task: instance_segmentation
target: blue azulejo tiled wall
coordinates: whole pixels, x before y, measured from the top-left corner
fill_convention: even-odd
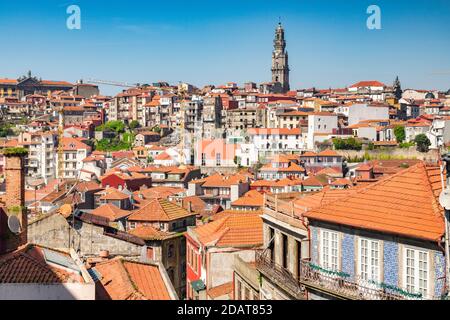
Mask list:
[[[444,287],[445,267],[445,258],[442,252],[436,251],[434,255],[435,277],[435,291],[434,293],[436,297],[440,297],[442,293],[443,285]]]
[[[355,236],[351,234],[344,233],[343,237],[342,246],[342,271],[348,274],[352,277],[354,276],[355,272]]]
[[[384,255],[383,257],[384,283],[394,286],[398,286],[399,267],[398,266],[398,256],[399,252],[398,247],[398,243],[393,242],[389,241],[384,241],[384,245],[383,249]]]

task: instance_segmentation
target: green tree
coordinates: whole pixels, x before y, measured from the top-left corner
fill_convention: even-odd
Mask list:
[[[161,131],[161,128],[158,126],[154,126],[156,127],[153,127],[152,131],[156,133],[159,133],[160,135]]]
[[[394,134],[396,137],[397,142],[400,143],[404,142],[405,138],[406,140],[405,128],[402,126],[396,126],[394,129]]]
[[[429,147],[431,146],[431,143],[427,136],[424,134],[420,134],[415,137],[415,142],[417,146],[417,151],[425,153],[429,151]]]
[[[134,120],[130,122],[129,127],[132,130],[134,130],[140,127],[140,125],[138,121],[136,120]]]
[[[11,128],[11,125],[7,124],[0,126],[0,137],[6,137],[13,134],[13,132]]]
[[[333,139],[333,144],[335,149],[338,150],[356,150],[358,151],[362,149],[362,143],[357,140],[353,137],[347,139],[337,138]]]

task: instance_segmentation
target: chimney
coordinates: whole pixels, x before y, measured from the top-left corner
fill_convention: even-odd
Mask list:
[[[25,180],[23,159],[26,151],[14,149],[4,153],[6,163],[5,166],[6,193],[5,198],[5,207],[0,209],[0,241],[4,243],[0,243],[0,253],[10,252],[27,243],[27,226],[28,222],[27,215],[27,211],[25,207]],[[11,216],[15,216],[18,218],[20,225],[20,233],[16,234],[11,231],[8,224]]]

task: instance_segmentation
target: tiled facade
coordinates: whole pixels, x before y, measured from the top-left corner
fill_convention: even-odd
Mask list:
[[[383,254],[384,276],[384,283],[394,286],[398,284],[398,277],[399,273],[398,266],[398,260],[399,254],[398,243],[393,242],[389,241],[383,241]]]
[[[351,234],[344,233],[342,239],[342,271],[352,276],[353,277],[355,273],[355,235]]]
[[[436,298],[441,296],[444,283],[445,271],[445,259],[443,254],[437,247],[433,249],[428,242],[420,242],[416,240],[413,246],[409,244],[411,240],[404,239],[396,241],[392,236],[374,232],[369,234],[364,232],[363,239],[373,240],[377,240],[379,244],[380,263],[379,264],[380,280],[377,285],[369,280],[365,282],[365,286],[372,283],[374,288],[382,288],[378,286],[386,286],[385,292],[398,295],[400,290],[406,291],[405,278],[406,267],[403,262],[406,248],[410,248],[422,251],[427,252],[429,256],[428,268],[430,285],[428,289],[432,290],[424,299]],[[326,226],[318,223],[310,226],[311,236],[312,241],[311,244],[312,249],[311,260],[313,264],[330,271],[342,272],[344,278],[349,281],[359,281],[358,267],[359,259],[358,252],[359,248],[360,230],[352,229],[339,229],[335,227]],[[327,269],[322,265],[320,257],[321,253],[321,240],[322,231],[338,232],[338,234],[339,270],[331,270]],[[417,294],[417,292],[411,292],[411,294]]]
[[[445,256],[440,252],[435,252],[434,259],[434,269],[436,282],[435,289],[434,293],[437,297],[441,295],[443,289],[444,281],[439,281],[439,279],[443,279],[445,276]]]

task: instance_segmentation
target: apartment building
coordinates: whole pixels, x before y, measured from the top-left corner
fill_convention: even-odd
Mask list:
[[[18,140],[19,144],[25,147],[29,152],[28,156],[25,160],[25,165],[26,175],[31,178],[42,179],[48,181],[56,177],[57,161],[56,152],[57,154],[58,137],[57,133],[53,131],[49,131],[47,132],[24,132],[19,135]]]
[[[285,128],[272,128],[274,129],[266,128],[259,128],[255,129],[249,129],[248,133],[250,140],[254,144],[260,158],[264,158],[283,153],[298,153],[302,150],[306,150],[306,138],[300,128],[289,129]]]
[[[189,182],[187,196],[197,196],[203,200],[210,208],[214,205],[219,205],[226,209],[231,208],[231,203],[235,201],[249,190],[249,177],[243,174],[227,175],[219,174],[219,173],[200,179]]]
[[[61,139],[62,147],[63,151],[62,155],[63,171],[63,177],[59,177],[58,167],[56,170],[56,177],[64,179],[75,179],[79,177],[80,172],[83,167],[83,161],[91,152],[91,147],[82,142],[82,140],[77,138],[65,138],[67,137]],[[56,155],[56,164],[59,161],[57,153]]]

